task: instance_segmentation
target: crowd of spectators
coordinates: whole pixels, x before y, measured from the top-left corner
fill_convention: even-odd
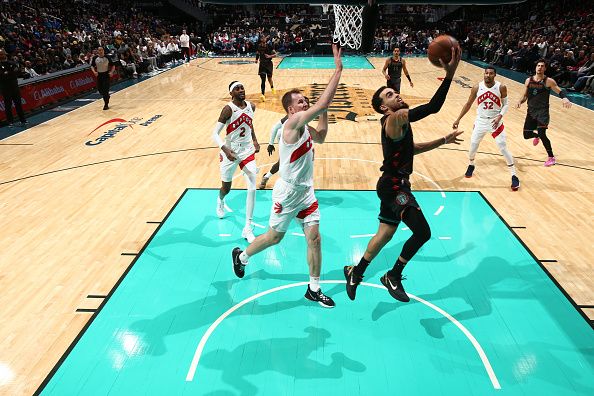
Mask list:
[[[547,75],[555,79],[560,86],[575,91],[594,93],[592,83],[594,72],[594,8],[591,3],[574,0],[552,1],[537,0],[528,2],[522,5],[522,12],[518,13],[518,5],[498,6],[499,15],[495,21],[466,21],[467,33],[463,43],[471,57],[482,61],[528,74],[533,73],[536,60],[545,59],[548,64]]]
[[[115,63],[121,67],[120,73],[136,77],[139,73],[154,70],[170,62],[180,61],[179,35],[183,27],[123,2],[90,0],[4,0],[0,5],[0,47],[6,49],[10,59],[21,66],[21,78],[30,78],[53,73],[89,63],[99,46],[103,47]],[[197,41],[192,33],[189,39]]]
[[[188,30],[193,54],[206,55],[252,56],[260,36],[264,35],[278,53],[315,52],[318,43],[329,39],[334,17],[332,11],[324,14],[320,7],[305,5],[262,5],[230,6],[207,4],[194,0],[187,0],[209,17],[207,28],[182,26],[136,6],[115,1],[83,0],[56,0],[4,0],[0,5],[0,46],[6,49],[10,58],[21,66],[21,77],[28,78],[88,64],[98,46],[103,46],[124,73],[135,77],[140,73],[156,70],[171,62],[180,62],[179,36],[183,27]],[[549,64],[548,75],[555,78],[560,86],[579,91],[592,92],[592,76],[594,72],[594,10],[588,3],[575,0],[560,2],[552,0],[532,0],[522,4],[474,7],[457,19],[447,18],[430,24],[440,6],[389,5],[381,9],[372,52],[388,55],[397,45],[403,54],[424,54],[433,39],[444,32],[457,35],[469,57],[521,72],[533,72],[535,61],[543,57]]]

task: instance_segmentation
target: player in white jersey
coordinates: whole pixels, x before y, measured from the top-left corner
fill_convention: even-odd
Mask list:
[[[286,115],[276,123],[272,128],[270,134],[270,138],[267,150],[270,157],[275,150],[274,145],[280,135],[284,123],[288,117]],[[265,189],[268,181],[271,177],[279,171],[280,161],[277,161],[266,174],[263,175],[261,182],[258,188],[261,189]],[[304,98],[307,104],[306,111],[309,106],[309,100],[306,96]],[[307,126],[311,129],[313,127]]]
[[[514,163],[514,158],[507,148],[506,143],[506,136],[502,119],[503,115],[508,111],[508,105],[507,90],[506,86],[495,80],[496,72],[494,66],[487,66],[484,72],[484,81],[478,84],[473,86],[468,101],[463,107],[459,116],[453,124],[453,129],[458,129],[459,123],[462,118],[469,110],[476,99],[477,105],[477,114],[471,139],[469,154],[469,164],[464,177],[468,178],[472,177],[475,166],[474,159],[480,143],[484,136],[488,133],[493,137],[501,153],[504,157],[511,174],[511,187],[512,191],[516,191],[520,188],[520,183],[516,173],[516,169]]]
[[[296,219],[301,224],[307,243],[307,257],[310,279],[305,296],[309,300],[317,302],[324,307],[332,308],[336,305],[331,298],[323,294],[319,284],[321,268],[321,239],[319,231],[320,214],[313,186],[313,164],[314,156],[313,143],[323,143],[327,135],[328,121],[326,112],[335,94],[342,71],[341,50],[333,44],[334,59],[336,68],[326,88],[315,105],[309,107],[300,91],[295,89],[284,94],[281,102],[288,116],[281,133],[279,147],[280,169],[280,178],[276,183],[273,190],[273,203],[267,232],[259,236],[243,251],[238,247],[234,248],[232,253],[233,269],[238,278],[243,278],[249,258],[269,247],[279,243],[283,238],[292,220]],[[319,116],[317,130],[309,129],[306,124]]]
[[[255,238],[251,226],[255,201],[257,168],[255,161],[255,155],[260,149],[254,130],[253,122],[256,105],[245,100],[245,90],[243,84],[234,80],[229,86],[229,90],[232,100],[222,110],[213,132],[213,138],[221,149],[219,156],[222,185],[219,194],[216,211],[219,218],[225,217],[225,204],[224,199],[231,189],[233,175],[238,166],[243,171],[247,185],[246,212],[246,222],[241,236],[251,243]],[[224,141],[220,138],[219,133],[225,128],[226,137]]]

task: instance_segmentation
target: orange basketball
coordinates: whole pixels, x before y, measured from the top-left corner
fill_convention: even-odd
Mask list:
[[[434,65],[438,67],[442,67],[439,59],[446,63],[450,62],[452,54],[451,51],[452,47],[458,47],[459,45],[457,40],[451,36],[447,35],[441,35],[432,41],[429,46],[427,52],[429,61]]]

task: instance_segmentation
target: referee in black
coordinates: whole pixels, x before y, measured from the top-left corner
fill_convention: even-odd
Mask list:
[[[26,121],[22,107],[21,98],[18,83],[18,73],[19,67],[17,63],[8,60],[7,54],[4,49],[0,49],[0,90],[4,100],[6,117],[9,126],[12,125],[14,119],[13,117],[12,110],[13,102],[22,127],[26,125]]]
[[[91,65],[93,73],[97,78],[97,89],[102,96],[104,101],[104,105],[103,110],[108,110],[109,101],[110,97],[109,93],[110,81],[110,77],[115,73],[115,64],[110,59],[105,56],[105,52],[103,47],[99,47],[97,50],[97,55],[92,58]]]

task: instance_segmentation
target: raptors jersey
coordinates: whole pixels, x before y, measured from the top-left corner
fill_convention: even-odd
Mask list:
[[[236,148],[252,144],[253,119],[254,115],[253,109],[250,102],[246,101],[245,100],[246,106],[243,110],[231,102],[227,103],[232,110],[232,114],[225,126],[226,128],[226,140],[225,144],[230,147],[235,151]]]
[[[279,153],[280,171],[281,179],[290,184],[296,186],[313,186],[313,166],[314,156],[313,141],[306,125],[304,128],[304,132],[297,142],[293,144],[287,144],[284,140],[284,125],[279,142]]]
[[[488,89],[482,80],[479,84],[477,95],[477,119],[491,119],[500,114],[502,103],[501,104],[500,82],[495,82],[493,86]]]

